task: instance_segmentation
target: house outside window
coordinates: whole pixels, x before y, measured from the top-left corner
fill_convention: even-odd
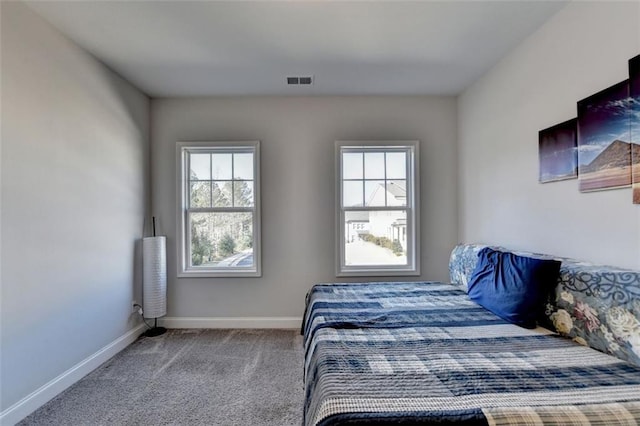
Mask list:
[[[336,141],[336,151],[337,237],[337,276],[374,276],[419,275],[418,215],[418,183],[418,141]]]
[[[259,141],[247,142],[181,142],[177,144],[178,169],[178,277],[214,277],[261,276],[260,237],[260,190]]]

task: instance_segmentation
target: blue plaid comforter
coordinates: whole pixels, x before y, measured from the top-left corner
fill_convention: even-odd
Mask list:
[[[305,350],[305,425],[381,425],[386,424],[420,425],[435,424],[544,425],[548,424],[633,425],[640,423],[640,368],[571,341],[543,328],[530,330],[511,325],[468,299],[467,294],[449,284],[422,282],[414,283],[324,284],[315,286],[308,295],[303,327]]]

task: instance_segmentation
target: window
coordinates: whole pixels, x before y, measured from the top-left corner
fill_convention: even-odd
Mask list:
[[[178,276],[219,277],[246,276],[260,276],[260,227],[259,142],[178,142],[178,195],[180,200],[178,215],[179,242],[178,247]]]
[[[337,276],[368,276],[419,275],[418,219],[418,141],[382,142],[336,141],[337,194],[338,224]]]

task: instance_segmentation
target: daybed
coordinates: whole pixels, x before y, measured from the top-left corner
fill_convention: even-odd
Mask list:
[[[305,353],[305,425],[454,425],[624,424],[640,424],[640,273],[563,259],[557,284],[546,306],[546,328],[527,329],[511,324],[469,299],[466,286],[476,266],[480,245],[460,245],[453,250],[450,261],[451,283],[410,282],[341,284],[318,284],[309,292],[303,326]]]

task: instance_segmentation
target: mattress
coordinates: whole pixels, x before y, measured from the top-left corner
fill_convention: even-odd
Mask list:
[[[508,323],[471,301],[463,291],[448,284],[433,282],[392,283],[326,284],[317,285],[308,293],[303,328],[305,351],[305,392],[304,423],[308,426],[346,425],[427,424],[449,425],[480,424],[500,425],[527,424],[638,424],[640,420],[640,368],[614,357],[581,345],[541,327],[529,330]]]

